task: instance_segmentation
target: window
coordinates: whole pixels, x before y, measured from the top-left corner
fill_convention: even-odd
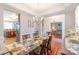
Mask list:
[[[15,29],[15,27],[14,27],[16,22],[18,22],[18,15],[15,13],[10,11],[6,11],[5,9],[4,14],[4,29]]]
[[[13,23],[11,22],[5,22],[4,25],[4,29],[13,29]]]

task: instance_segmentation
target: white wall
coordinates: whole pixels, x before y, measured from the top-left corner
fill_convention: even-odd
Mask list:
[[[20,29],[21,41],[22,43],[22,35],[27,34],[32,34],[33,30],[33,29],[28,27],[28,20],[29,20],[33,17],[29,15],[23,12],[22,12],[20,16]]]
[[[67,30],[71,28],[75,28],[75,11],[70,11],[72,12],[65,13],[65,30],[66,32],[65,33],[67,34]]]
[[[75,28],[75,11],[73,9],[73,11],[66,13],[65,14],[65,34],[69,33],[68,32],[68,29]],[[65,39],[63,39],[63,48],[62,52],[68,54],[73,54],[65,48]]]

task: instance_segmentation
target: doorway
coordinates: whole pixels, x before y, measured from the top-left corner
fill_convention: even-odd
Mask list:
[[[3,16],[4,16],[3,20],[4,18],[4,24],[3,22],[4,28],[4,42],[5,44],[9,44],[15,42],[19,42],[20,38],[20,20],[19,22],[20,18],[19,20],[19,14],[17,14],[14,12],[6,10],[4,10]]]
[[[56,31],[62,39],[62,22],[54,22],[56,23],[51,23],[51,31],[53,27],[54,31],[55,29]]]

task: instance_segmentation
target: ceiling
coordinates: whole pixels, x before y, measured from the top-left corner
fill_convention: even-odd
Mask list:
[[[29,13],[30,14],[37,16],[46,16],[58,14],[64,13],[65,11],[69,11],[74,9],[74,6],[77,4],[65,3],[67,4],[61,3],[9,3],[7,4],[17,8]]]

